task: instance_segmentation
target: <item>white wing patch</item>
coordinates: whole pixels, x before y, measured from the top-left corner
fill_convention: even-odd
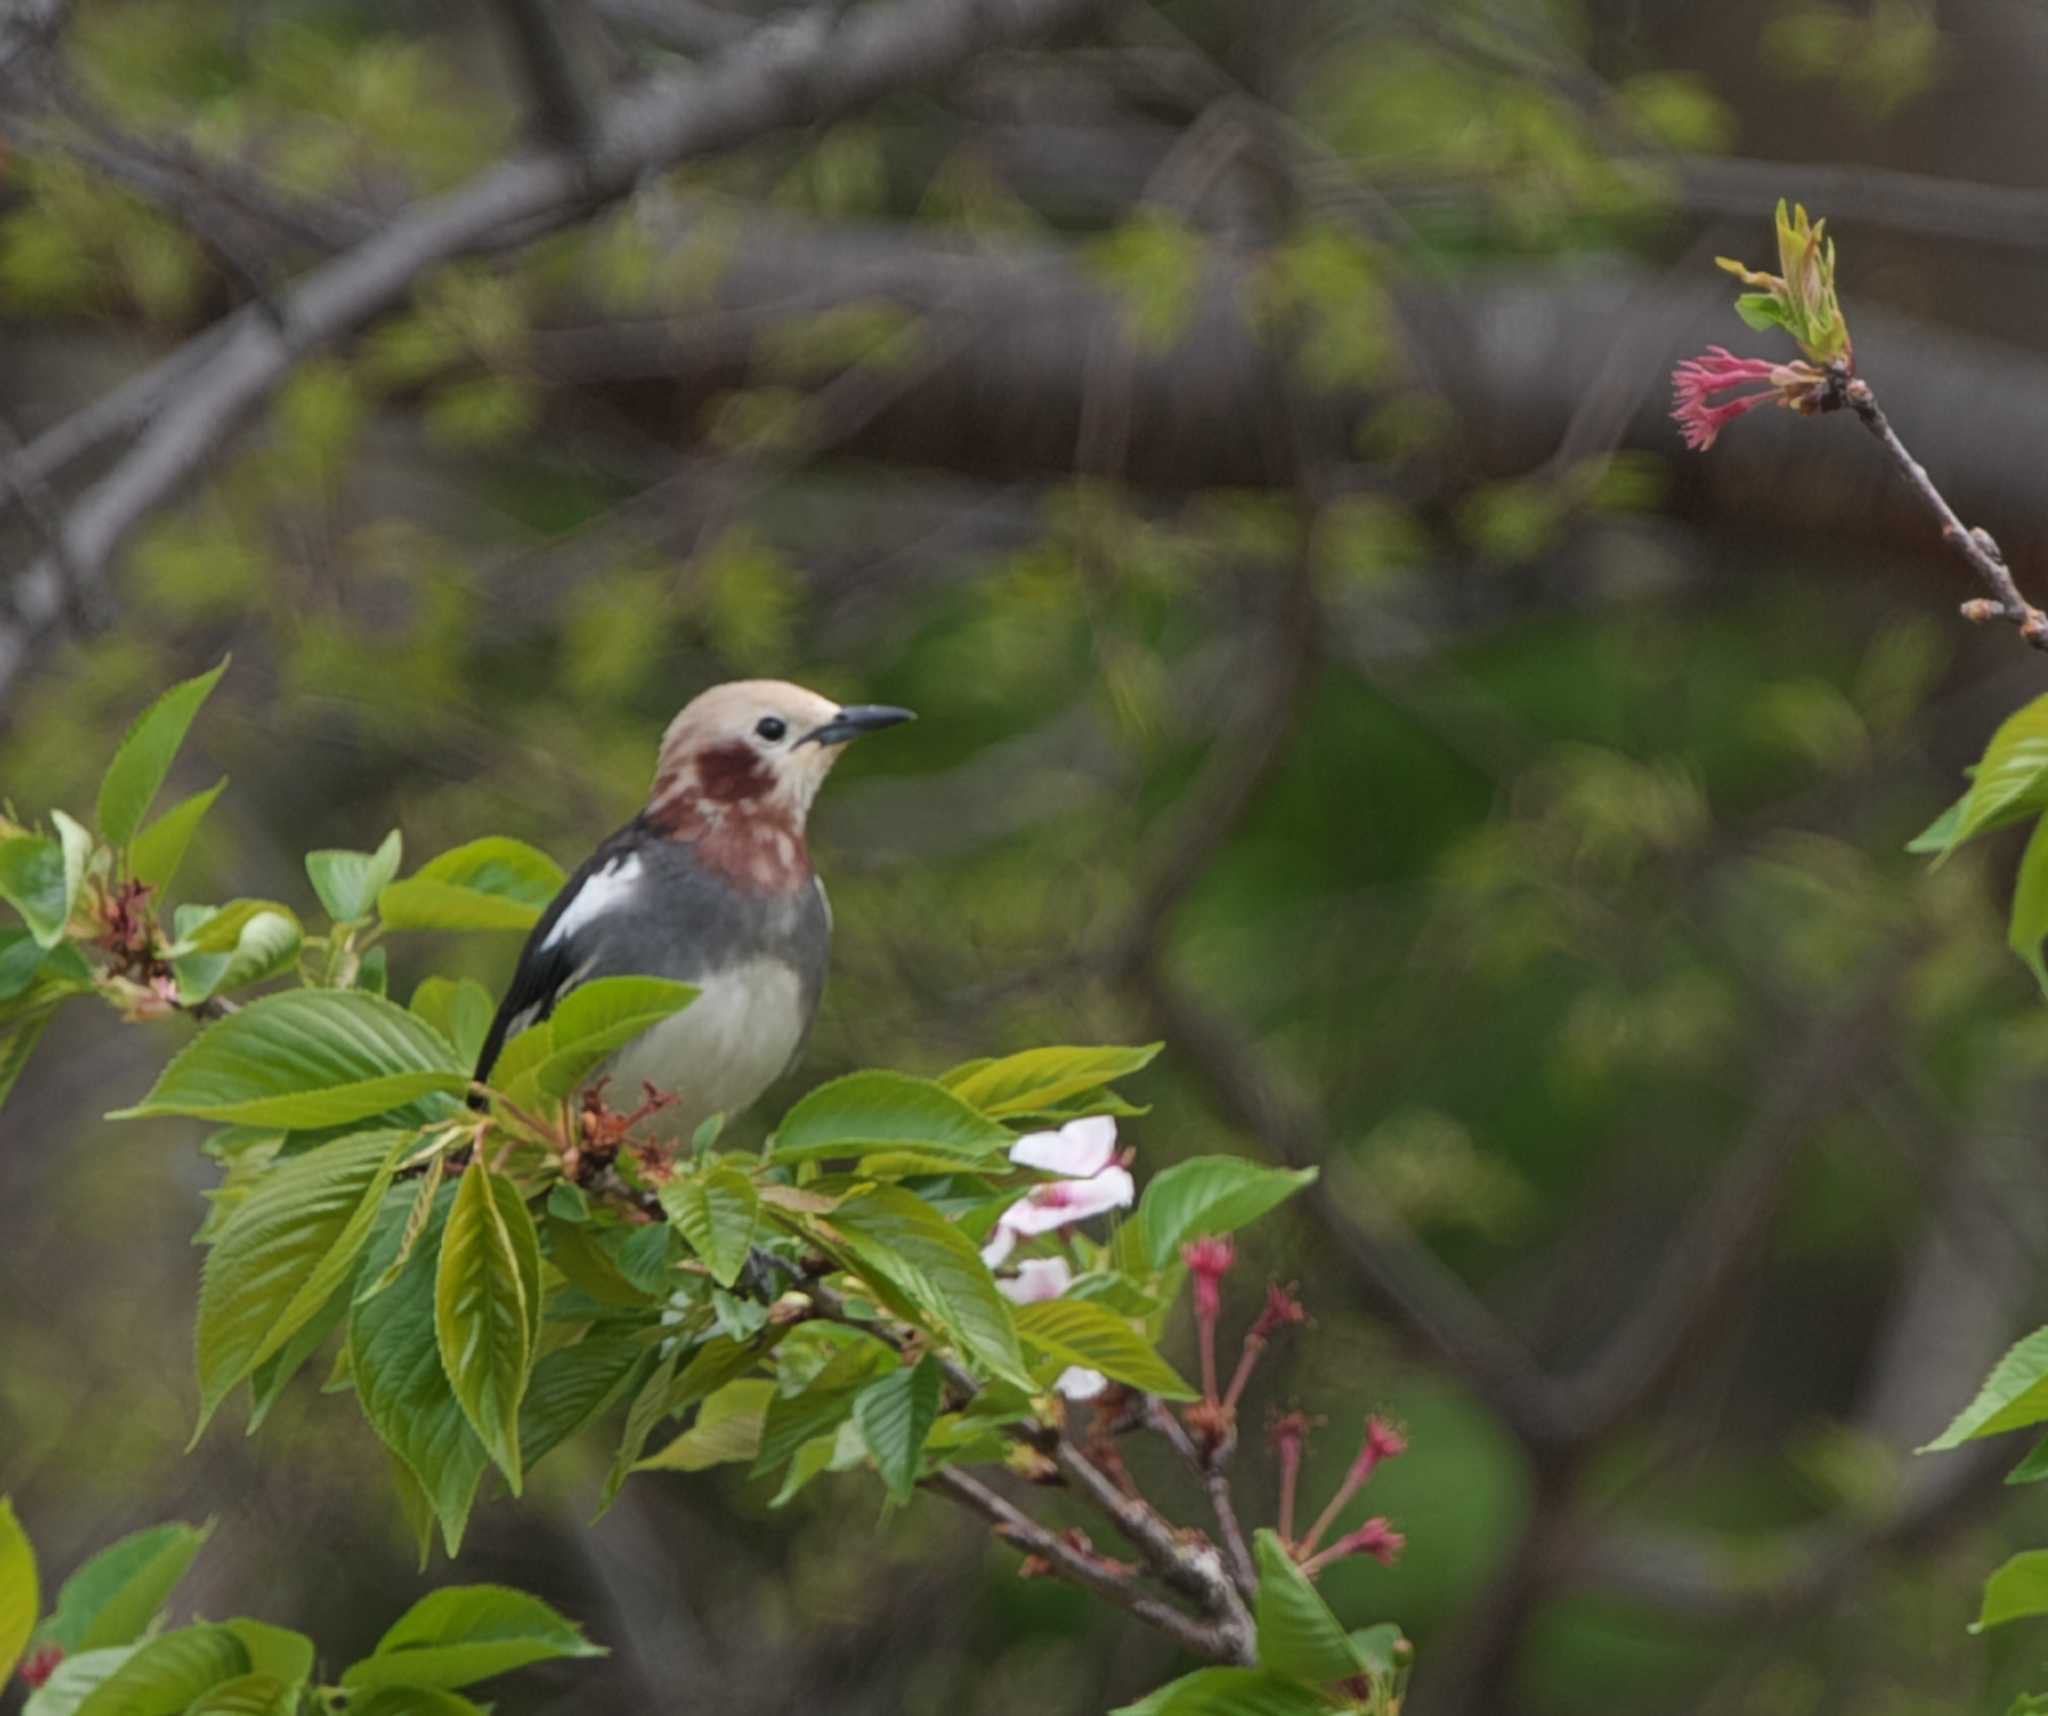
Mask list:
[[[626,853],[586,880],[557,920],[541,946],[546,949],[575,934],[579,929],[627,904],[635,892],[644,868],[638,853]]]

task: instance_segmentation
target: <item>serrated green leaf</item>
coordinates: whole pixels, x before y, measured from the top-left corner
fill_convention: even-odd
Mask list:
[[[324,908],[335,923],[359,922],[373,915],[382,890],[394,879],[402,859],[402,833],[396,829],[390,832],[374,854],[344,849],[326,849],[307,852],[305,862],[309,879]]]
[[[195,1700],[215,1686],[250,1672],[250,1660],[245,1646],[228,1628],[220,1626],[195,1626],[167,1633],[141,1646],[79,1705],[77,1716],[179,1716]]]
[[[533,1082],[542,1097],[555,1101],[572,1094],[605,1059],[639,1035],[692,1004],[699,993],[694,986],[655,978],[623,977],[593,980],[574,987],[543,1026],[531,1027],[516,1042],[531,1038],[535,1030],[547,1031],[548,1054],[534,1067]]]
[[[1264,1669],[1211,1668],[1197,1671],[1172,1682],[1139,1701],[1118,1708],[1111,1716],[1331,1716],[1333,1705],[1312,1688]]]
[[[250,1409],[244,1433],[252,1437],[259,1431],[292,1379],[340,1326],[348,1310],[349,1294],[345,1284],[278,1350],[254,1368],[249,1377]]]
[[[225,775],[211,787],[186,797],[138,832],[129,845],[128,874],[162,892],[174,878],[201,823],[229,782]]]
[[[1025,1345],[1068,1364],[1100,1371],[1111,1379],[1166,1399],[1194,1399],[1197,1393],[1125,1319],[1103,1303],[1063,1298],[1019,1306],[1013,1315],[1018,1334]]]
[[[2048,1550],[2032,1550],[2013,1555],[1986,1580],[1980,1616],[1968,1629],[1974,1634],[2010,1621],[2048,1614]]]
[[[71,1655],[131,1644],[142,1637],[214,1529],[211,1521],[200,1527],[173,1523],[129,1534],[104,1548],[76,1571],[60,1588],[52,1617],[42,1635]]]
[[[665,1182],[658,1193],[664,1210],[721,1287],[731,1288],[750,1257],[761,1206],[752,1180],[732,1166],[717,1166],[704,1174]]]
[[[0,1496],[0,1686],[10,1679],[34,1631],[41,1611],[38,1572],[34,1550],[12,1506],[11,1498]]]
[[[753,1460],[759,1455],[765,1419],[776,1394],[775,1384],[767,1379],[749,1378],[730,1382],[708,1394],[691,1428],[679,1435],[655,1454],[635,1463],[633,1470],[701,1471],[722,1464]]]
[[[420,1019],[383,999],[353,990],[299,989],[263,997],[210,1027],[173,1058],[143,1102],[115,1113],[114,1118],[170,1114],[307,1129],[347,1125],[437,1092],[459,1093],[469,1081],[446,1042]]]
[[[63,938],[70,905],[64,849],[59,841],[44,836],[21,835],[0,841],[0,899],[15,908],[39,946],[48,950]]]
[[[410,1010],[430,1023],[452,1046],[460,1063],[474,1067],[480,1055],[496,1008],[489,991],[475,979],[452,980],[436,976],[422,980],[411,998]]]
[[[1783,306],[1768,293],[1746,293],[1738,296],[1734,306],[1739,316],[1751,330],[1763,332],[1781,328],[1792,332],[1793,326]]]
[[[355,1388],[366,1417],[393,1454],[413,1473],[441,1525],[448,1554],[457,1553],[478,1484],[489,1459],[453,1392],[441,1363],[436,1332],[437,1254],[456,1191],[444,1185],[419,1244],[391,1287],[351,1309],[347,1353]],[[389,1195],[362,1260],[364,1277],[379,1278],[396,1258],[409,1209],[409,1198]]]
[[[453,1690],[539,1661],[605,1655],[605,1648],[591,1643],[579,1627],[540,1599],[501,1585],[445,1587],[421,1599],[385,1633],[372,1655],[346,1668],[341,1683],[352,1690],[405,1686]]]
[[[2048,1421],[2048,1327],[2019,1340],[2002,1356],[1977,1395],[1938,1436],[1917,1451],[1930,1452],[1952,1449],[1967,1441]]]
[[[441,1243],[436,1289],[436,1333],[444,1370],[473,1428],[517,1495],[523,1481],[518,1439],[518,1413],[533,1363],[533,1320],[539,1307],[530,1302],[528,1283],[538,1281],[538,1243],[531,1219],[513,1187],[490,1176],[480,1153],[463,1174]]]
[[[2048,817],[2042,818],[2029,838],[2013,887],[2008,937],[2009,945],[2035,977],[2044,995],[2048,997],[2048,961],[2043,958],[2043,941],[2048,938]]]
[[[121,742],[103,778],[98,797],[97,819],[101,836],[114,848],[126,847],[139,828],[172,765],[194,718],[229,665],[226,658],[214,669],[172,687],[143,712]]]
[[[1937,861],[1976,836],[2048,811],[2048,695],[2031,701],[1999,726],[1975,769],[1971,784],[1954,811],[1955,820]],[[1936,831],[1930,828],[1923,841]]]
[[[400,1158],[414,1137],[410,1132],[384,1130],[345,1139],[284,1161],[270,1170],[231,1215],[208,1254],[203,1275],[196,1345],[202,1404],[195,1441],[228,1393],[312,1320],[343,1285],[364,1246]]]
[[[941,1084],[991,1117],[1006,1118],[1043,1111],[1142,1070],[1157,1056],[1164,1044],[1156,1043],[1137,1047],[1042,1047],[999,1059],[970,1062],[942,1076]]]
[[[1363,1672],[1367,1665],[1354,1653],[1348,1634],[1272,1529],[1260,1529],[1255,1535],[1254,1551],[1258,1574],[1255,1611],[1259,1660],[1267,1670],[1315,1685],[1326,1685]]]
[[[443,853],[406,880],[388,884],[378,895],[378,910],[384,922],[393,929],[454,930],[530,928],[563,885],[565,874],[547,855],[520,841],[489,836]]]
[[[1154,1177],[1141,1199],[1135,1221],[1147,1261],[1154,1270],[1165,1268],[1176,1256],[1181,1244],[1201,1234],[1229,1234],[1251,1223],[1315,1180],[1317,1169],[1283,1170],[1223,1155],[1184,1160]]]
[[[310,1680],[317,1652],[311,1637],[297,1631],[246,1618],[237,1618],[221,1623],[242,1642],[249,1655],[252,1673],[271,1676],[288,1689]]]
[[[1023,1361],[1009,1302],[1002,1296],[974,1244],[954,1224],[909,1191],[885,1185],[849,1199],[830,1216],[830,1229],[844,1240],[865,1273],[895,1287],[928,1323],[951,1337],[968,1358],[996,1379],[1030,1389],[1033,1383]]]
[[[938,1413],[943,1381],[939,1366],[929,1356],[914,1366],[903,1368],[866,1386],[853,1399],[853,1419],[892,1499],[901,1505],[910,1499],[918,1476],[921,1455]]]
[[[221,1683],[202,1695],[186,1709],[183,1716],[296,1716],[300,1688],[269,1674],[257,1672],[244,1675]]]
[[[394,1284],[409,1262],[415,1248],[432,1219],[447,1167],[447,1153],[443,1151],[431,1157],[412,1200],[395,1255],[378,1275],[361,1288],[358,1298],[368,1298]]]
[[[1396,1623],[1384,1622],[1350,1632],[1349,1637],[1353,1652],[1365,1666],[1368,1674],[1376,1678],[1391,1677],[1401,1664],[1401,1653],[1407,1648],[1401,1628]]]
[[[536,1364],[520,1409],[519,1442],[527,1468],[530,1472],[548,1453],[635,1388],[654,1366],[654,1355],[643,1342],[633,1336],[608,1334],[600,1330],[573,1345],[548,1354]]]
[[[874,1380],[899,1368],[896,1354],[876,1340],[865,1338],[848,1342],[798,1393],[778,1393],[770,1403],[752,1473],[758,1475],[773,1472],[808,1442],[833,1431],[851,1419],[857,1396]]]
[[[862,1071],[834,1080],[813,1090],[790,1110],[776,1130],[772,1153],[775,1160],[789,1162],[829,1156],[853,1156],[879,1150],[912,1149],[974,1161],[986,1160],[1009,1148],[1012,1134],[956,1094],[933,1081],[885,1071]]]
[[[2025,1485],[2040,1482],[2048,1478],[2048,1439],[2044,1439],[2033,1448],[2017,1467],[2008,1473],[2004,1481],[2007,1485]]]

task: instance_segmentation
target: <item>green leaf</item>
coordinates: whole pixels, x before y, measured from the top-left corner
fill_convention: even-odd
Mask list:
[[[1197,1671],[1167,1684],[1141,1700],[1118,1708],[1111,1716],[1331,1716],[1333,1705],[1310,1687],[1263,1669],[1211,1668]]]
[[[2048,696],[2037,698],[2006,719],[1994,734],[1961,801],[1956,822],[1942,856],[1980,834],[2048,810]]]
[[[938,1414],[942,1385],[940,1367],[928,1356],[913,1367],[901,1368],[862,1389],[853,1400],[853,1419],[892,1499],[900,1505],[909,1501],[916,1482],[922,1450]]]
[[[15,1513],[10,1498],[0,1496],[0,1686],[10,1679],[34,1630],[41,1611],[38,1571],[33,1548]]]
[[[132,877],[161,891],[173,880],[202,821],[229,782],[225,775],[211,787],[184,798],[136,834],[129,846],[129,871]]]
[[[484,929],[529,930],[564,884],[565,874],[547,855],[522,842],[504,837],[487,837],[443,853],[406,880],[391,883],[380,890],[377,905],[384,922],[393,929],[463,930]]]
[[[658,1362],[630,1403],[620,1442],[609,1467],[601,1495],[599,1517],[610,1508],[638,1460],[647,1439],[657,1424],[674,1413],[669,1401],[679,1355],[672,1352]]]
[[[850,1156],[881,1149],[913,1149],[980,1161],[1009,1148],[1013,1136],[959,1096],[933,1081],[885,1071],[862,1071],[831,1081],[812,1091],[791,1109],[775,1132],[773,1158],[784,1162],[831,1156]]]
[[[179,907],[176,918],[180,939],[169,955],[182,1000],[187,1004],[276,975],[295,961],[303,939],[302,927],[290,908],[265,900],[238,900],[218,909]]]
[[[648,1029],[693,1003],[699,991],[691,985],[644,977],[621,977],[596,980],[577,985],[559,1004],[544,1027],[531,1027],[514,1042],[532,1038],[536,1029],[546,1029],[548,1052],[534,1072],[535,1085],[543,1097],[556,1101],[572,1093],[610,1055]]]
[[[1294,1679],[1322,1686],[1364,1672],[1366,1665],[1353,1650],[1349,1636],[1273,1530],[1261,1528],[1255,1535],[1255,1556],[1259,1578],[1255,1606],[1259,1660],[1264,1667]]]
[[[716,1166],[704,1175],[671,1180],[660,1187],[660,1200],[668,1216],[722,1287],[731,1288],[750,1257],[761,1205],[751,1178],[732,1166]]]
[[[40,1037],[54,1015],[55,1008],[51,1007],[16,1021],[12,1026],[0,1031],[0,1107],[4,1107],[6,1101],[25,1068]]]
[[[254,1368],[249,1379],[251,1402],[244,1434],[252,1437],[258,1432],[294,1377],[339,1327],[348,1309],[349,1295],[345,1287],[332,1294],[319,1310],[278,1350]]]
[[[141,1647],[130,1645],[96,1650],[66,1656],[43,1686],[32,1693],[22,1707],[22,1716],[74,1716],[78,1708],[93,1691],[119,1670]]]
[[[449,1555],[458,1552],[468,1514],[488,1458],[450,1386],[440,1358],[436,1328],[436,1257],[456,1189],[444,1186],[420,1243],[390,1288],[357,1304],[351,1312],[347,1354],[359,1403],[381,1439],[415,1476],[439,1520]],[[363,1276],[375,1280],[396,1258],[409,1211],[406,1197],[388,1197],[362,1261]]]
[[[810,1441],[833,1431],[853,1417],[857,1396],[880,1375],[892,1374],[900,1367],[896,1354],[877,1340],[864,1337],[847,1343],[799,1392],[778,1394],[770,1403],[752,1473],[758,1475],[773,1471]]]
[[[447,1153],[443,1151],[431,1157],[412,1200],[396,1253],[382,1271],[360,1291],[359,1298],[367,1298],[384,1290],[394,1283],[407,1265],[420,1238],[432,1220],[447,1167]]]
[[[605,1655],[605,1650],[586,1639],[580,1628],[540,1599],[506,1587],[489,1584],[443,1588],[421,1599],[384,1634],[373,1654],[346,1668],[341,1683],[352,1690],[405,1686],[453,1690],[539,1661]]]
[[[367,920],[375,910],[382,890],[394,879],[402,859],[402,833],[394,828],[373,854],[343,849],[325,849],[308,852],[304,860],[310,881],[330,919],[339,924]]]
[[[224,1626],[195,1626],[167,1633],[143,1645],[79,1705],[77,1716],[180,1716],[195,1699],[215,1686],[250,1672],[250,1659],[245,1645]]]
[[[940,1082],[957,1095],[992,1117],[1000,1118],[1039,1112],[1142,1070],[1157,1056],[1164,1044],[1156,1043],[1139,1047],[1043,1047],[991,1061],[971,1062],[946,1074]]]
[[[146,1529],[121,1538],[92,1557],[63,1584],[43,1635],[71,1655],[131,1644],[142,1637],[214,1529],[211,1521],[199,1527],[176,1523]]]
[[[0,1001],[11,1000],[27,991],[38,975],[46,956],[45,951],[27,929],[0,928]]]
[[[50,814],[58,835],[64,863],[65,911],[67,918],[78,902],[95,846],[92,834],[62,810],[53,809]]]
[[[519,1443],[529,1472],[549,1452],[624,1396],[652,1367],[653,1355],[638,1338],[598,1331],[574,1345],[548,1354],[537,1362],[520,1408]]]
[[[187,1708],[184,1716],[295,1716],[299,1702],[300,1685],[285,1682],[275,1675],[258,1672],[245,1675],[221,1683],[202,1695]]]
[[[1915,854],[1944,853],[1956,844],[1958,832],[1969,795],[1968,791],[1947,807],[1933,823],[1907,843],[1905,851]]]
[[[480,1055],[496,1008],[489,991],[473,978],[456,980],[435,976],[424,979],[413,993],[409,1009],[429,1023],[451,1044],[460,1063],[474,1067]]]
[[[1365,1666],[1368,1674],[1376,1678],[1391,1677],[1402,1664],[1404,1655],[1412,1654],[1412,1647],[1408,1647],[1401,1629],[1396,1623],[1385,1622],[1352,1631],[1349,1637],[1354,1654]]]
[[[362,1250],[399,1161],[414,1133],[385,1130],[348,1138],[289,1159],[270,1170],[228,1220],[208,1255],[203,1275],[196,1342],[202,1404],[195,1440],[229,1392],[312,1320],[342,1286]]]
[[[641,1309],[653,1303],[657,1295],[642,1289],[624,1273],[609,1248],[610,1234],[572,1225],[550,1217],[546,1227],[548,1257],[573,1285],[602,1304]]]
[[[1197,1394],[1133,1327],[1130,1322],[1101,1303],[1062,1298],[1020,1306],[1013,1314],[1017,1331],[1024,1344],[1068,1364],[1096,1370],[1115,1380],[1167,1399],[1193,1399]]]
[[[139,828],[166,776],[194,718],[227,668],[226,658],[215,669],[172,687],[143,712],[125,736],[103,777],[98,798],[97,819],[101,836],[113,847],[126,847]]]
[[[2010,1621],[2048,1614],[2048,1550],[2031,1550],[2014,1555],[1992,1573],[1986,1583],[1979,1618],[1968,1628],[1973,1634]]]
[[[1154,1177],[1141,1199],[1136,1219],[1147,1259],[1154,1270],[1165,1268],[1177,1255],[1182,1243],[1201,1234],[1226,1234],[1246,1226],[1315,1180],[1317,1169],[1282,1170],[1227,1156],[1206,1156],[1181,1162]]]
[[[16,909],[39,946],[48,950],[62,940],[70,909],[65,851],[57,840],[35,835],[20,835],[0,842],[0,898]]]
[[[2048,1439],[2044,1439],[2033,1448],[2017,1467],[2008,1473],[2004,1481],[2007,1485],[2023,1485],[2035,1483],[2048,1479]]]
[[[2044,994],[2048,997],[2048,963],[2043,956],[2043,942],[2048,936],[2048,817],[2044,817],[2036,826],[2028,842],[2014,884],[2008,939],[2009,945],[2035,977]]]
[[[538,1243],[531,1219],[514,1187],[489,1175],[480,1152],[463,1174],[441,1244],[436,1290],[436,1331],[443,1367],[472,1426],[517,1495],[523,1475],[518,1442],[518,1413],[533,1363],[533,1319],[539,1307],[530,1301],[528,1283],[538,1292]]]
[[[1761,332],[1777,329],[1793,330],[1785,308],[1769,293],[1746,293],[1738,296],[1734,306],[1738,315],[1750,329]]]
[[[147,1097],[112,1118],[170,1114],[306,1129],[345,1125],[434,1093],[466,1090],[469,1078],[445,1041],[424,1022],[386,1000],[356,990],[298,989],[262,997],[206,1030],[171,1061]]]
[[[2003,1355],[1973,1401],[1938,1436],[1917,1451],[1928,1452],[1952,1449],[1967,1441],[2048,1421],[2048,1328],[2040,1329],[2018,1342]]]
[[[487,1716],[484,1708],[454,1692],[435,1688],[404,1686],[379,1689],[363,1702],[351,1702],[348,1716]]]
[[[747,1378],[728,1383],[706,1397],[693,1425],[652,1456],[639,1460],[632,1469],[695,1472],[721,1464],[753,1460],[759,1455],[765,1421],[776,1394],[776,1384],[764,1378]]]
[[[223,1623],[243,1644],[249,1654],[252,1672],[273,1677],[287,1687],[301,1685],[311,1678],[317,1653],[312,1639],[300,1632],[245,1618],[236,1618]]]
[[[1000,1294],[975,1245],[954,1224],[910,1192],[896,1187],[880,1187],[851,1198],[832,1213],[831,1229],[844,1238],[865,1272],[893,1285],[930,1321],[953,1338],[965,1354],[998,1379],[1032,1390],[1032,1381],[1023,1361],[1009,1302]]]

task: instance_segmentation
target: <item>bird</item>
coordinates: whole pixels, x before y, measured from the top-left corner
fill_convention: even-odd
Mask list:
[[[713,1115],[736,1116],[795,1063],[808,1037],[825,978],[833,920],[806,841],[807,818],[817,792],[848,741],[914,719],[909,709],[871,704],[842,705],[793,683],[747,679],[715,686],[694,697],[666,728],[648,801],[639,815],[608,838],[572,873],[531,930],[480,1053],[475,1077],[484,1082],[508,1041],[549,1016],[574,986],[597,979],[646,975],[694,985],[695,1001],[622,1046],[601,1072],[626,1090],[659,1092],[664,1105],[647,1116],[641,1135],[653,1140],[687,1140]]]

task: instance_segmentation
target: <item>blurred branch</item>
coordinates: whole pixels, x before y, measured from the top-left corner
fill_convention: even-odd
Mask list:
[[[592,0],[592,8],[601,19],[622,33],[689,58],[704,58],[731,48],[759,27],[756,21],[699,0]]]
[[[533,112],[535,133],[545,142],[562,149],[581,151],[592,135],[591,101],[587,92],[579,48],[572,34],[577,11],[574,0],[496,0],[495,13],[516,67],[526,85]]]
[[[446,195],[412,205],[372,238],[309,273],[281,302],[282,327],[246,310],[231,318],[232,331],[159,410],[134,447],[69,512],[63,530],[64,552],[90,587],[101,579],[114,552],[142,519],[167,502],[304,357],[395,304],[427,268],[487,248],[509,227],[536,236],[623,196],[648,169],[733,146],[774,129],[838,116],[898,89],[944,74],[984,49],[1057,31],[1090,16],[1101,0],[1016,0],[1000,9],[979,0],[905,2],[854,14],[833,30],[790,30],[725,57],[704,72],[658,77],[612,106],[582,153],[554,149],[504,161]],[[62,606],[55,558],[47,556],[16,582],[16,622],[0,630],[0,696],[5,691]]]

